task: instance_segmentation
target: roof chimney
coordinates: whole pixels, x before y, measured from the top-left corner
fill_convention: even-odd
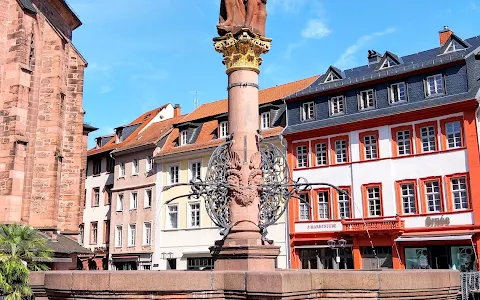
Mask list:
[[[449,26],[444,26],[444,28],[441,32],[440,30],[439,33],[440,45],[443,46],[453,33],[448,27]]]
[[[177,117],[181,115],[181,108],[179,104],[175,104],[174,107],[174,117]]]
[[[374,50],[368,50],[368,64],[370,65],[374,64],[379,63],[382,57],[379,53]]]

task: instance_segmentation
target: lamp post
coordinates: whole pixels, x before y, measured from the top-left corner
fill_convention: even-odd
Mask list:
[[[336,250],[336,263],[339,264],[340,262],[339,249],[344,249],[347,243],[348,242],[344,239],[336,240],[331,239],[333,240],[328,240],[328,242],[327,243],[331,250],[332,249]]]

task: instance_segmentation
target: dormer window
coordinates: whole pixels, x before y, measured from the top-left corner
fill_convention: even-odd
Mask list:
[[[122,128],[117,128],[116,131],[116,143],[121,143],[123,140],[123,134],[122,136],[123,131]]]
[[[383,69],[392,67],[396,65],[397,65],[397,63],[393,61],[394,60],[389,57],[387,57],[387,58],[383,64],[382,65],[380,69]]]
[[[226,121],[222,121],[224,122],[221,122],[219,127],[220,131],[220,138],[224,138],[228,136],[228,122]]]
[[[188,142],[187,138],[188,136],[188,131],[186,130],[184,130],[180,132],[180,145],[183,146],[181,145],[186,145]]]
[[[100,137],[96,139],[96,148],[101,148],[102,144],[101,146],[102,138]]]
[[[261,128],[262,130],[270,128],[270,112],[265,112],[261,114]]]
[[[315,107],[314,102],[306,102],[308,103],[303,103],[301,109],[301,115],[302,121],[304,121],[313,120],[315,117]]]
[[[464,49],[464,47],[456,40],[452,40],[445,51],[445,53],[455,52],[456,51]]]
[[[341,79],[338,76],[332,72],[330,72],[327,76],[325,80],[325,82],[329,82]]]
[[[332,66],[330,66],[326,72],[325,74],[326,74],[323,78],[323,79],[322,83],[326,83],[334,81],[343,79],[344,77],[344,76],[343,72],[339,69]]]

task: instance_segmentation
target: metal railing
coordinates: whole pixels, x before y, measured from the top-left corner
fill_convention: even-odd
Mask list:
[[[461,298],[459,298],[463,300],[467,300],[474,299],[471,291],[480,290],[480,272],[462,272],[460,276],[461,276]]]

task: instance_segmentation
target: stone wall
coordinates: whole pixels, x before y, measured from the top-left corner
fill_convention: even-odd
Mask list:
[[[64,232],[78,232],[82,191],[80,190],[84,174],[79,166],[84,165],[85,151],[83,136],[83,111],[82,106],[84,70],[86,63],[67,37],[43,14],[42,9],[51,15],[56,8],[47,5],[49,1],[42,1],[42,6],[37,14],[25,13],[16,0],[0,0],[0,178],[0,222],[23,222],[39,228],[57,228]],[[56,18],[54,22],[58,22],[63,18]],[[62,27],[69,26],[66,22]]]
[[[32,273],[31,285],[35,288],[37,299],[162,299],[263,299],[356,299],[361,300],[388,299],[456,299],[460,286],[460,275],[458,271],[444,270],[408,270],[350,271],[326,271],[314,270],[259,272],[243,272],[231,271],[227,272],[211,271],[190,272],[182,271],[134,271],[60,272]]]

